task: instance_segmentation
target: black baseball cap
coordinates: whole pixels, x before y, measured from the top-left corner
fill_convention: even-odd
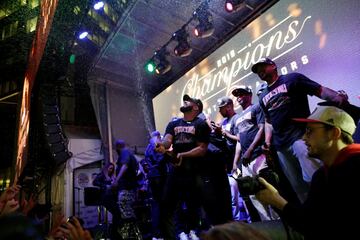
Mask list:
[[[240,86],[236,87],[232,92],[232,95],[236,97],[243,95],[248,95],[252,94],[252,89],[250,87],[244,86]]]
[[[233,103],[232,99],[226,96],[224,97],[223,97],[217,100],[217,105],[219,108],[230,104],[234,104]]]
[[[274,62],[269,58],[263,58],[265,59],[260,59],[257,63],[253,65],[251,69],[253,73],[257,73],[257,68],[261,65],[265,64],[266,65],[274,65],[276,66],[275,62]]]
[[[183,101],[187,101],[195,103],[198,107],[199,109],[199,113],[203,111],[203,104],[201,100],[200,99],[192,98],[187,94],[186,93],[183,97]]]

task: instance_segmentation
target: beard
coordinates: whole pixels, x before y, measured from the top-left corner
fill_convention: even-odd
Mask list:
[[[193,106],[182,106],[181,105],[180,110],[182,113],[190,112],[192,110]]]

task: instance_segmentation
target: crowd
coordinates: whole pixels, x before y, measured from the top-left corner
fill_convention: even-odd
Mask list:
[[[346,93],[327,88],[299,73],[278,75],[276,63],[267,58],[252,66],[252,70],[264,83],[256,93],[259,104],[253,104],[253,90],[245,86],[236,86],[229,96],[224,96],[216,102],[223,121],[215,123],[204,114],[202,100],[185,95],[180,110],[184,117],[172,119],[168,124],[163,135],[158,131],[151,132],[150,141],[141,164],[149,186],[148,190],[151,201],[151,236],[153,240],[164,239],[196,240],[201,238],[206,240],[257,239],[270,239],[267,235],[250,226],[252,222],[279,220],[307,239],[346,238],[356,235],[355,221],[351,221],[347,214],[356,215],[359,211],[356,189],[356,173],[359,166],[360,146],[352,142],[360,109],[349,103]],[[138,187],[138,163],[133,153],[127,148],[124,140],[118,140],[115,144],[118,157],[116,164],[108,163],[97,176],[93,184],[101,189],[102,203],[113,215],[111,239],[143,239],[134,208]],[[85,230],[76,216],[67,221],[60,216],[49,233],[40,232],[35,223],[38,215],[29,214],[34,205],[33,201],[20,205],[16,197],[20,190],[20,186],[13,186],[4,191],[0,198],[1,239],[7,239],[12,230],[15,234],[29,234],[29,239],[92,239],[89,231]],[[311,114],[308,101],[309,94],[324,100]],[[5,228],[13,221],[23,221],[25,228],[10,230]],[[237,101],[243,110],[240,114],[235,112],[233,98]]]

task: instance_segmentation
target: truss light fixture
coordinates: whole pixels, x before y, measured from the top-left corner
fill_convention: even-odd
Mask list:
[[[245,0],[226,0],[225,3],[225,10],[230,13],[233,12],[235,12],[239,10],[245,6],[246,6]]]
[[[198,19],[199,24],[195,27],[194,32],[195,36],[199,38],[204,38],[208,37],[212,35],[214,31],[213,20],[212,16],[208,9],[208,4],[206,1],[204,4],[200,5],[200,6],[193,14],[194,18]]]
[[[167,52],[166,47],[162,47],[161,49],[157,50],[154,54],[154,59],[156,63],[156,67],[155,70],[156,74],[160,75],[164,75],[166,73],[171,70],[171,66],[170,62],[166,59],[166,55],[169,55],[168,50]]]
[[[174,49],[174,54],[177,56],[181,57],[185,57],[190,55],[192,51],[192,49],[188,41],[188,37],[189,35],[186,30],[185,27],[183,27],[177,31],[173,34],[173,39],[175,39],[178,43],[176,47]]]

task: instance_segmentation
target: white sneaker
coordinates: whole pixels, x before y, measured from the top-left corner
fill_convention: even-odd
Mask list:
[[[189,239],[186,233],[182,232],[178,235],[180,240],[189,240]]]
[[[195,231],[194,230],[190,230],[188,237],[189,235],[189,239],[194,240],[200,240],[198,236],[197,236]]]

